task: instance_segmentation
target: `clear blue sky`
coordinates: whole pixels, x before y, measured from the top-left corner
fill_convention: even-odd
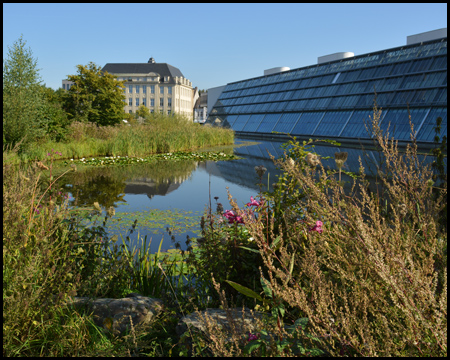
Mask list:
[[[265,69],[286,66],[292,69],[317,64],[317,57],[338,52],[350,51],[358,55],[406,44],[406,36],[447,27],[447,4],[440,3],[414,4],[256,4],[26,4],[3,4],[3,59],[7,57],[7,50],[22,34],[38,63],[43,83],[55,89],[61,86],[61,82],[67,75],[76,73],[76,65],[91,62],[103,66],[107,63],[143,63],[153,56],[157,62],[167,63],[180,69],[184,76],[200,89],[207,89],[231,82],[263,75]]]

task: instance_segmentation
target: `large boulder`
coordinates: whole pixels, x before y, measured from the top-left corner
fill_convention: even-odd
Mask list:
[[[163,309],[163,303],[160,299],[148,297],[133,293],[124,298],[119,299],[105,298],[93,299],[85,297],[77,297],[69,298],[68,303],[80,309],[84,308],[93,315],[93,319],[96,325],[114,333],[122,335],[131,330],[132,325],[135,329],[149,324],[155,316],[157,316]]]

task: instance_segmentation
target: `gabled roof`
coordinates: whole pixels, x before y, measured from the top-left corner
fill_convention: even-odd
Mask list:
[[[103,67],[102,71],[106,71],[112,74],[147,74],[152,72],[158,74],[162,77],[169,76],[172,78],[177,77],[184,77],[184,76],[179,69],[170,65],[166,63],[108,63]]]

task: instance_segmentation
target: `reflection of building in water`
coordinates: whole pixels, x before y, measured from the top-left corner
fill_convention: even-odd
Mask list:
[[[130,180],[125,181],[125,193],[130,194],[146,194],[150,199],[157,195],[166,195],[177,189],[184,181],[190,177],[190,173],[184,176],[179,176],[169,179],[165,179],[156,182],[155,180],[149,177],[137,177]]]
[[[271,154],[276,159],[284,156],[284,151],[281,147],[282,142],[270,141],[260,141],[259,144],[235,148],[235,155],[245,158],[240,160],[230,161],[208,162],[202,166],[212,175],[220,177],[230,182],[234,183],[254,189],[259,191],[259,180],[254,169],[255,166],[262,165],[268,170],[262,177],[263,191],[267,190],[268,173],[270,173],[269,180],[270,190],[273,191],[272,184],[276,182],[278,176],[281,172],[276,167],[269,154]],[[348,148],[333,146],[316,145],[312,151],[320,155],[321,161],[325,168],[336,169],[335,158],[335,153],[340,152],[348,152],[348,158],[344,165],[343,170],[349,171],[355,173],[359,173],[360,166],[359,159],[361,158],[366,174],[375,174],[378,166],[384,169],[385,163],[381,153],[373,150],[364,150],[360,148]],[[429,155],[425,160],[426,164],[431,163],[433,158]],[[342,175],[344,180],[351,181],[350,177]],[[419,160],[423,161],[424,157],[419,155]]]

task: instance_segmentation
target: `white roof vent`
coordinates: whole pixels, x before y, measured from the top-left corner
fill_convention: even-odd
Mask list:
[[[407,36],[407,45],[415,44],[442,38],[446,38],[447,36],[447,28],[441,28],[443,29],[439,29],[421,33],[413,35]]]
[[[275,67],[270,69],[264,70],[264,76],[269,75],[286,71],[290,70],[290,68],[288,67]]]
[[[336,53],[319,57],[318,58],[318,64],[339,60],[351,57],[354,57],[354,53],[352,52],[340,52]]]

